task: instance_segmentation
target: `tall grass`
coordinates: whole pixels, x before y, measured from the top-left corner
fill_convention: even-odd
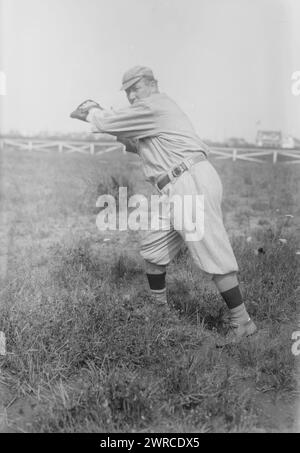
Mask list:
[[[105,249],[93,223],[89,226],[87,219],[95,220],[95,200],[102,192],[116,194],[121,185],[135,189],[127,169],[124,175],[118,171],[102,178],[104,170],[93,167],[94,162],[64,158],[59,165],[51,156],[46,162],[37,157],[37,175],[29,178],[31,163],[29,158],[17,160],[10,155],[5,162],[6,167],[16,164],[14,178],[6,176],[9,189],[5,195],[8,213],[17,206],[22,212],[21,220],[11,228],[11,245],[6,279],[2,282],[0,330],[6,333],[8,354],[0,359],[1,370],[16,395],[32,399],[36,404],[30,430],[36,432],[158,432],[245,432],[268,429],[258,409],[257,399],[268,392],[289,393],[296,389],[295,358],[291,353],[291,334],[297,323],[297,289],[299,285],[299,257],[295,253],[298,246],[295,220],[287,220],[284,214],[297,214],[296,195],[283,207],[277,212],[283,185],[296,190],[296,183],[289,170],[273,170],[269,176],[263,169],[250,170],[248,166],[238,165],[239,172],[230,165],[221,168],[225,189],[225,209],[233,246],[240,268],[239,278],[246,305],[263,333],[259,340],[245,340],[241,344],[220,349],[215,348],[215,340],[222,331],[222,318],[226,310],[219,295],[209,279],[197,270],[185,248],[169,267],[167,279],[169,302],[173,315],[158,310],[150,297],[142,266],[136,248],[136,236],[126,232],[125,250],[119,250],[120,236]],[[66,219],[76,219],[63,238],[54,236],[52,218],[62,229]],[[245,199],[247,203],[247,221],[230,228],[233,216],[245,206]],[[265,213],[259,198],[269,197],[271,191],[276,191]],[[252,214],[268,221],[252,228]],[[44,229],[48,236],[35,238],[36,227]],[[249,233],[252,238],[251,242],[245,241]],[[43,194],[36,190],[43,186]],[[262,247],[265,253],[256,253]],[[279,242],[283,236],[287,243]],[[21,182],[24,190],[18,191]]]
[[[31,279],[19,268],[16,272],[25,278],[17,278],[7,285],[3,293],[5,304],[0,328],[7,333],[9,354],[2,362],[2,368],[18,376],[19,388],[41,399],[41,410],[34,429],[44,431],[132,430],[150,429],[154,422],[187,417],[193,427],[224,431],[250,429],[255,426],[255,409],[248,394],[240,395],[236,382],[250,376],[262,387],[267,383],[268,389],[289,390],[295,387],[293,372],[294,361],[290,351],[288,324],[295,316],[296,302],[291,296],[297,284],[297,271],[294,249],[266,242],[267,256],[257,257],[250,248],[239,241],[234,244],[242,268],[241,279],[246,302],[257,323],[268,330],[265,340],[259,344],[245,343],[220,352],[213,347],[214,331],[218,327],[221,304],[220,298],[213,289],[202,290],[198,273],[187,255],[179,260],[170,278],[175,279],[185,274],[190,276],[184,285],[180,279],[171,290],[170,299],[177,311],[177,321],[161,314],[152,303],[145,286],[137,292],[133,281],[123,277],[132,276],[143,283],[143,278],[137,263],[122,254],[109,265],[93,254],[88,239],[67,248],[61,244],[52,249],[46,281]],[[228,358],[234,361],[234,366],[228,366]]]

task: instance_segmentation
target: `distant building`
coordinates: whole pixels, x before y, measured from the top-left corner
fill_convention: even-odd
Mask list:
[[[226,141],[226,145],[230,147],[244,147],[248,146],[248,144],[245,139],[241,138],[231,137]]]
[[[296,140],[291,136],[283,136],[282,139],[282,148],[291,149],[295,148],[296,146]]]
[[[256,141],[257,146],[259,147],[263,147],[280,148],[282,145],[282,135],[281,131],[258,131]]]

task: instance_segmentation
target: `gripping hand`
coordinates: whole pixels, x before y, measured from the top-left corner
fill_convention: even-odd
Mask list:
[[[83,121],[87,121],[87,118],[89,113],[92,108],[97,108],[101,110],[103,110],[103,108],[96,102],[92,100],[86,100],[77,107],[70,115],[70,117],[74,119],[78,119]]]

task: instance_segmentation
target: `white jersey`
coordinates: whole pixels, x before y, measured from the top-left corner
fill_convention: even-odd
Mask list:
[[[187,115],[179,108],[177,104],[166,95],[162,93],[156,93],[144,99],[137,101],[132,105],[125,109],[113,112],[96,109],[91,110],[88,120],[101,132],[110,134],[116,136],[117,138],[134,140],[137,146],[137,151],[142,160],[144,172],[147,180],[155,185],[157,179],[183,160],[195,156],[201,152],[209,153],[209,148],[199,137],[196,133]]]

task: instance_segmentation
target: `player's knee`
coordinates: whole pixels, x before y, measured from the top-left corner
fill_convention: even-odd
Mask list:
[[[147,274],[153,274],[151,275],[158,274],[164,274],[166,271],[166,266],[156,264],[145,260],[145,270]]]
[[[168,265],[170,261],[169,256],[166,256],[166,254],[161,252],[161,251],[151,249],[151,248],[147,246],[145,247],[142,245],[140,252],[141,257],[142,257],[147,264],[147,268],[152,269],[157,269],[157,273],[164,273],[166,268]]]
[[[215,284],[220,292],[224,292],[229,290],[239,285],[238,279],[236,270],[233,272],[223,275],[219,275],[215,274],[212,278]]]
[[[146,263],[147,262],[150,266],[153,262],[155,266],[158,259],[158,255],[157,253],[152,251],[149,247],[145,247],[142,245],[140,252],[140,254]]]

